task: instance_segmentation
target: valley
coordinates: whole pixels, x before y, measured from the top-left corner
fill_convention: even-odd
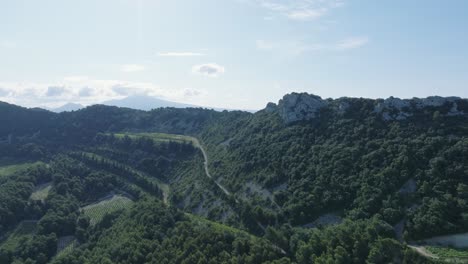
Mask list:
[[[463,261],[465,249],[450,249],[448,241],[442,248],[438,242],[451,240],[440,236],[466,232],[468,187],[467,176],[468,144],[466,131],[468,104],[464,99],[448,99],[403,101],[346,98],[328,101],[308,94],[292,94],[256,113],[164,108],[148,112],[116,107],[96,106],[66,113],[36,112],[11,105],[0,105],[0,118],[14,112],[16,119],[0,129],[0,153],[4,161],[0,167],[0,235],[0,262],[71,263],[237,263],[436,263],[443,261]],[[23,228],[24,223],[31,223],[30,228]]]

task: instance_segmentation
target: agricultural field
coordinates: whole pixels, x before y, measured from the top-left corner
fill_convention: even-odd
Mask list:
[[[163,199],[165,203],[168,203],[168,200],[170,192],[170,186],[159,179],[155,177],[150,177],[144,173],[140,171],[135,169],[132,167],[126,166],[126,170],[127,169],[133,173],[137,174],[141,177],[147,178],[150,181],[158,185],[158,186],[161,190],[163,193]],[[118,163],[120,163],[112,159],[90,152],[80,152],[90,158],[93,158],[97,160],[104,161],[111,163],[113,162]]]
[[[195,143],[194,139],[193,138],[188,136],[171,134],[161,133],[120,133],[118,134],[114,134],[115,137],[122,138],[126,136],[127,136],[131,138],[135,138],[144,137],[149,138],[156,142],[167,142],[172,141],[180,143],[186,143],[188,142]]]
[[[31,194],[30,199],[33,200],[38,200],[36,201],[42,200],[42,201],[46,199],[52,187],[52,184],[50,183],[45,183],[47,184],[42,184],[35,187],[34,192]]]
[[[107,198],[100,201],[96,203],[83,207],[81,210],[84,214],[90,218],[91,225],[95,225],[102,220],[105,214],[128,208],[134,204],[132,200],[124,196],[118,195],[112,195]]]
[[[41,162],[25,162],[27,163],[8,164],[2,165],[0,162],[0,177],[8,176],[21,171],[26,170],[26,169],[35,165],[38,165],[43,163]]]
[[[22,221],[10,234],[6,234],[4,239],[6,240],[0,242],[0,249],[10,251],[17,249],[20,242],[24,240],[31,239],[34,234],[36,230],[37,221]]]
[[[74,236],[64,236],[66,237],[62,237],[58,238],[57,245],[57,253],[56,257],[61,257],[59,256],[65,255],[73,251],[78,244],[77,240],[76,239]]]
[[[426,246],[425,248],[431,253],[435,256],[440,259],[451,260],[449,259],[456,260],[458,264],[459,263],[468,263],[468,249],[459,249],[447,247],[433,246]]]

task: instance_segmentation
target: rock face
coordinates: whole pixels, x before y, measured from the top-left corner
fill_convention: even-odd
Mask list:
[[[278,104],[277,109],[284,122],[288,124],[293,122],[309,120],[313,119],[317,117],[320,109],[328,105],[328,103],[318,96],[312,95],[305,93],[293,93],[284,96],[282,100],[280,100]],[[266,109],[272,109],[271,105]]]
[[[384,100],[380,100],[376,105],[374,109],[374,113],[381,113],[383,119],[387,121],[392,120],[404,120],[413,115],[412,111],[417,110],[423,109],[429,107],[441,107],[447,105],[451,107],[447,115],[452,116],[460,115],[464,115],[464,112],[458,109],[457,101],[464,100],[458,97],[445,97],[434,96],[425,98],[401,99],[392,97]]]
[[[433,108],[431,110],[440,110],[435,108],[442,108],[442,115],[451,116],[465,115],[467,112],[466,107],[468,100],[457,97],[445,97],[434,96],[423,98],[403,99],[392,97],[385,99],[380,99],[374,100],[374,108],[372,112],[381,116],[384,121],[397,121],[404,120],[416,114],[425,108]],[[324,100],[318,96],[306,93],[292,93],[284,96],[277,105],[273,103],[269,103],[264,110],[267,113],[275,113],[279,114],[285,123],[288,124],[300,121],[306,121],[315,119],[319,117],[321,108],[328,107],[339,115],[344,115],[351,107],[354,103],[360,100],[369,100],[360,98],[341,98],[334,100]]]

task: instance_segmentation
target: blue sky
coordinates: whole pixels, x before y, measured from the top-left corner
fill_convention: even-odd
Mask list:
[[[78,102],[86,105],[136,94],[145,94],[175,101],[215,107],[247,109],[260,109],[270,101],[276,102],[285,94],[293,91],[314,93],[325,98],[343,96],[381,98],[392,96],[407,98],[434,95],[468,97],[468,0],[398,0],[386,1],[364,0],[194,0],[117,0],[43,1],[16,0],[2,2],[0,10],[0,100],[28,106],[57,106],[67,102]]]

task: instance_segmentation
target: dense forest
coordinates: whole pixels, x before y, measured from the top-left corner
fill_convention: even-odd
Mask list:
[[[432,99],[423,105],[417,100],[398,101],[345,98],[333,100],[302,94],[296,98],[293,105],[286,107],[287,98],[254,114],[240,111],[220,112],[198,108],[179,109],[165,108],[146,111],[96,105],[77,111],[58,114],[40,109],[28,109],[0,102],[0,263],[331,263],[434,263],[438,261],[421,255],[407,245],[435,236],[468,232],[468,116],[468,101],[460,99]]]

